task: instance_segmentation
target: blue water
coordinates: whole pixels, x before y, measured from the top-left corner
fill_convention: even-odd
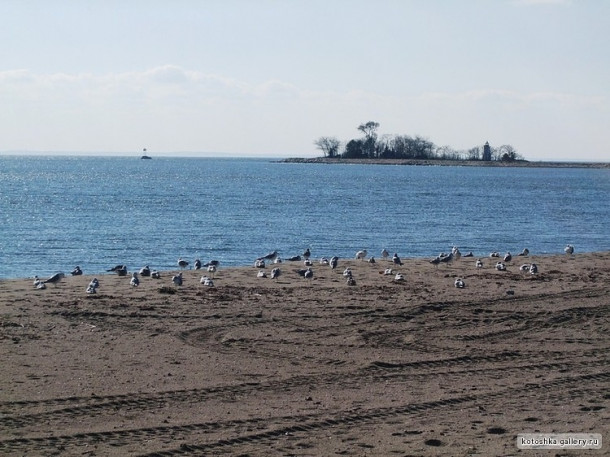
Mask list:
[[[308,246],[314,257],[328,256],[351,257],[363,247],[376,257],[384,247],[405,257],[432,257],[456,244],[463,251],[486,256],[491,250],[518,252],[527,247],[534,254],[562,253],[566,243],[574,244],[577,252],[610,251],[610,169],[430,167],[416,166],[294,164],[261,159],[159,158],[154,159],[85,157],[16,157],[0,156],[0,278],[27,277],[71,270],[77,264],[87,273],[98,274],[119,263],[134,271],[145,264],[160,270],[176,269],[176,259],[220,260],[222,266],[250,265],[258,257],[277,249],[284,258],[301,253]]]

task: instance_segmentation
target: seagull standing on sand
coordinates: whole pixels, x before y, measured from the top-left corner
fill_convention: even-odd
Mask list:
[[[280,268],[276,267],[271,270],[271,279],[276,279],[281,275],[281,271]]]
[[[361,260],[365,258],[367,255],[367,250],[365,249],[358,251],[355,256],[355,257],[357,260]]]
[[[381,255],[384,260],[387,260],[389,256],[389,252],[385,248],[381,250]]]
[[[132,277],[130,281],[130,285],[133,287],[135,287],[139,286],[140,281],[139,280],[138,275],[136,272],[132,272]]]
[[[483,268],[483,264],[481,260],[482,259],[477,259],[476,264],[475,262],[475,266],[477,269],[481,269]]]
[[[197,270],[201,269],[202,264],[199,258],[195,260],[194,264],[194,268]]]
[[[86,290],[86,293],[91,294],[95,294],[97,289],[99,286],[99,282],[97,278],[93,278],[89,284]]]
[[[160,279],[161,276],[159,272],[155,270],[151,271],[151,277],[154,279]]]
[[[529,270],[530,274],[532,274],[533,275],[538,273],[538,268],[537,264],[533,263],[530,266]]]
[[[302,256],[306,259],[310,259],[309,258],[311,255],[310,249],[308,248],[303,252]]]
[[[393,263],[397,265],[401,265],[402,266],[403,264],[400,258],[397,253],[394,253],[393,257],[392,258]]]
[[[80,266],[77,265],[71,272],[71,275],[75,276],[78,275],[82,275],[83,273],[80,267]]]
[[[405,278],[403,274],[399,273],[397,273],[394,278],[394,281],[397,282],[401,282],[405,281]]]
[[[145,265],[145,266],[141,268],[139,272],[140,276],[147,277],[148,277],[151,275],[151,271],[148,265]]]
[[[182,273],[181,272],[176,275],[175,274],[172,278],[173,285],[174,284],[178,286],[181,286],[183,283]]]
[[[208,273],[210,273],[212,277],[213,279],[217,270],[217,267],[214,265],[209,265],[207,268]]]
[[[461,256],[461,253],[458,247],[456,246],[455,245],[452,249],[452,253],[453,257],[455,260],[459,260]]]
[[[312,281],[314,276],[313,271],[311,268],[307,268],[304,274],[304,278],[307,280]]]
[[[189,262],[180,258],[179,258],[177,263],[178,265],[181,269],[185,269],[189,264]]]
[[[330,265],[331,269],[335,269],[338,265],[338,258],[337,256],[333,256],[330,260]]]
[[[35,275],[33,284],[36,289],[46,289],[46,286],[43,280],[42,282],[37,275],[36,277]]]
[[[512,260],[512,256],[510,252],[507,252],[504,257],[504,262],[510,262]]]
[[[568,255],[570,255],[574,253],[574,246],[569,244],[564,248],[564,252]]]
[[[521,253],[518,254],[518,256],[528,256],[529,254],[529,250],[530,249],[524,248]]]
[[[462,278],[457,278],[454,283],[455,287],[458,288],[463,288],[465,287],[465,283]]]
[[[254,267],[257,268],[265,268],[265,263],[264,259],[257,259],[255,262]]]
[[[506,271],[506,267],[504,263],[500,262],[497,262],[495,268],[499,271]]]

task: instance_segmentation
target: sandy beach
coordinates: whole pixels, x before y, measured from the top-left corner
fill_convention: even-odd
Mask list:
[[[183,286],[172,285],[172,272],[162,272],[161,279],[142,278],[139,287],[130,287],[130,276],[101,275],[96,295],[85,292],[92,275],[74,276],[38,291],[29,279],[0,281],[0,456],[179,456],[183,455],[280,456],[517,456],[610,455],[610,252],[571,255],[514,257],[504,272],[494,269],[497,259],[483,258],[484,268],[477,270],[474,258],[462,258],[449,265],[433,266],[428,259],[406,259],[401,267],[379,259],[376,263],[342,258],[336,271],[314,259],[314,280],[308,281],[296,274],[301,262],[283,262],[279,279],[257,278],[257,267],[219,268],[212,288],[200,285],[201,271],[185,270]],[[518,433],[601,433],[605,442],[602,450],[522,450],[515,445]],[[536,262],[539,274],[521,273],[520,265]],[[351,268],[356,284],[348,287],[342,270]],[[463,290],[453,286],[457,277],[466,281]],[[394,280],[397,272],[404,274],[405,281]]]

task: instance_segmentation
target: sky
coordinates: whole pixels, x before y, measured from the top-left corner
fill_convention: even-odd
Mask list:
[[[1,0],[0,5],[0,149],[1,153],[140,154],[145,147],[152,156],[321,157],[313,142],[322,136],[333,136],[344,142],[363,136],[356,127],[371,120],[380,123],[378,134],[420,136],[438,145],[464,150],[489,142],[493,146],[510,144],[527,160],[610,161],[610,0],[63,0]]]

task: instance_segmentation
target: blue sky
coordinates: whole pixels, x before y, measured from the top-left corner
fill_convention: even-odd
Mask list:
[[[488,142],[493,146],[511,144],[529,160],[569,160],[610,161],[610,70],[610,2],[603,0],[282,0],[100,0],[2,0],[0,10],[0,151],[137,154],[145,147],[155,155],[187,155],[307,157],[321,155],[312,143],[321,136],[334,136],[343,141],[358,137],[357,125],[372,120],[380,123],[379,134],[421,135],[437,145],[465,149]]]

